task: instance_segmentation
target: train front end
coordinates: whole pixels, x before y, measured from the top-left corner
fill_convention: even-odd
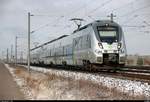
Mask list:
[[[124,65],[126,60],[126,49],[124,37],[122,29],[117,23],[109,21],[99,21],[94,24],[93,25],[94,30],[96,37],[94,47],[94,52],[96,56],[96,63],[101,64],[110,65],[114,64],[112,65]]]

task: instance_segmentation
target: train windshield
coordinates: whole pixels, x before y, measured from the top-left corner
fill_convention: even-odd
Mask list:
[[[98,27],[98,31],[100,38],[101,41],[104,42],[111,43],[119,41],[118,40],[118,32],[116,27]]]

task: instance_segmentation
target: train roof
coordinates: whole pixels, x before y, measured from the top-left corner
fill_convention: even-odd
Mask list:
[[[77,32],[87,28],[89,26],[94,26],[98,24],[99,25],[103,25],[107,23],[115,26],[120,26],[115,22],[113,20],[113,22],[110,20],[97,20],[84,26],[74,31],[73,34]]]
[[[57,38],[47,42],[43,44],[32,49],[31,50],[31,51],[41,47],[48,44],[61,39],[68,36],[69,35],[63,35]]]

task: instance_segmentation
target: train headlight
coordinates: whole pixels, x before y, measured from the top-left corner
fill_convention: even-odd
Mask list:
[[[110,25],[106,23],[105,25],[106,27]]]
[[[121,49],[122,44],[120,43],[118,43],[118,49]]]
[[[102,43],[98,43],[99,46],[102,50],[103,48],[103,47]]]

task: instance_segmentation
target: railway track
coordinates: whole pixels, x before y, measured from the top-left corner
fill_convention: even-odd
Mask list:
[[[137,69],[145,70],[149,70],[150,72],[150,66],[124,66],[124,68]]]
[[[112,69],[112,67],[110,66],[99,67],[99,69],[92,71],[87,70],[83,70],[83,68],[79,67],[73,67],[73,66],[65,68],[62,66],[55,66],[51,67],[47,66],[39,66],[42,67],[49,69],[49,68],[54,69],[72,71],[80,72],[85,73],[99,74],[101,75],[113,77],[117,78],[121,78],[125,79],[134,80],[145,82],[148,82],[146,83],[150,84],[150,65],[149,67],[147,66],[148,67],[139,66],[135,67],[137,66],[126,66],[121,68],[119,67],[116,68],[120,70],[114,71],[116,72],[109,70],[108,72],[108,69]]]
[[[143,66],[124,66],[126,67],[118,68],[120,70],[118,70],[114,73],[103,72],[99,71],[98,73],[100,74],[103,73],[101,74],[105,73],[107,75],[114,76],[112,77],[126,78],[131,80],[135,80],[139,81],[146,82],[149,84],[150,84],[150,66],[145,66],[147,67]]]

